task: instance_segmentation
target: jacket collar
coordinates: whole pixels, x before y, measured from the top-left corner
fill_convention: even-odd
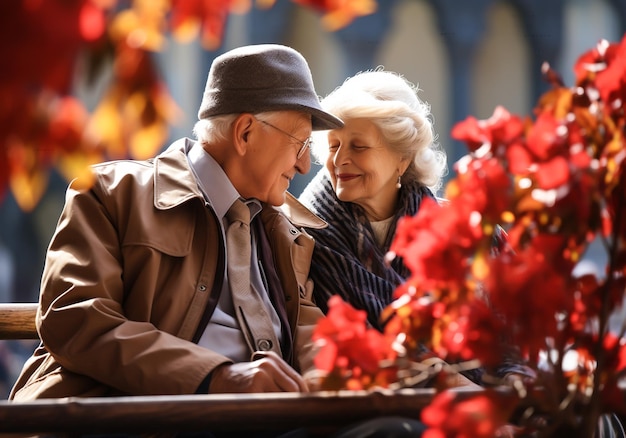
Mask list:
[[[154,170],[155,174],[154,181],[154,191],[155,195],[154,204],[157,209],[166,210],[177,206],[191,199],[196,198],[203,199],[203,196],[197,185],[197,181],[189,165],[186,154],[187,149],[193,144],[193,140],[187,138],[183,138],[174,142],[162,153],[154,158]]]
[[[295,226],[317,229],[327,228],[328,224],[296,199],[293,195],[288,192],[286,192],[285,203],[279,207],[280,209]]]

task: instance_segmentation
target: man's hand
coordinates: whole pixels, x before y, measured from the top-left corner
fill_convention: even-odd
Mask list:
[[[213,370],[208,393],[244,393],[267,392],[308,392],[308,387],[304,379],[294,369],[275,353],[271,352],[255,352],[253,361],[231,364],[224,364]]]
[[[453,388],[464,387],[470,389],[483,390],[484,388],[463,375],[457,372],[446,377],[446,383],[448,388]]]
[[[453,372],[445,375],[437,381],[437,385],[443,388],[449,389],[451,388],[464,387],[470,389],[483,390],[484,388],[463,375],[459,372]],[[437,357],[433,357],[424,360],[420,363],[434,368],[437,373],[449,366],[445,361]]]

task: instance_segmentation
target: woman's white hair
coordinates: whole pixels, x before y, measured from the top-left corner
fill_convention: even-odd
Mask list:
[[[402,183],[417,181],[429,187],[436,193],[441,188],[443,176],[447,173],[447,157],[436,142],[429,105],[417,96],[419,88],[398,74],[379,67],[374,70],[361,72],[351,77],[321,101],[323,109],[342,119],[364,118],[369,119],[378,127],[387,145],[412,161],[402,177]],[[328,140],[316,135],[312,153],[319,163],[325,162],[328,152]]]

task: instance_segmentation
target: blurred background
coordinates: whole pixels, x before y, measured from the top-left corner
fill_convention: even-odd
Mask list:
[[[448,153],[450,176],[454,176],[454,162],[466,153],[464,147],[450,139],[449,133],[453,124],[471,115],[480,119],[489,118],[498,104],[519,115],[530,115],[535,100],[548,88],[541,75],[541,64],[547,62],[561,75],[566,85],[573,84],[573,63],[582,53],[594,47],[600,40],[619,41],[626,32],[626,0],[378,0],[376,13],[357,18],[348,25],[330,32],[323,26],[321,13],[290,0],[277,0],[269,10],[252,6],[246,13],[227,15],[222,42],[215,50],[206,50],[199,41],[181,43],[169,37],[163,49],[154,55],[158,69],[181,113],[177,122],[169,127],[169,140],[191,135],[211,61],[217,55],[240,45],[272,42],[288,45],[300,51],[309,62],[318,93],[323,97],[356,72],[381,66],[401,74],[421,88],[420,97],[430,104],[439,142]],[[44,255],[62,207],[67,180],[52,170],[44,195],[31,212],[20,208],[13,195],[8,192],[0,205],[0,302],[37,302]],[[24,360],[32,352],[33,344],[26,342],[0,342],[0,396],[5,396]],[[77,77],[72,92],[90,109],[97,104],[111,77],[105,70],[93,83]],[[593,244],[580,270],[596,270],[606,261],[603,252]],[[313,166],[309,175],[296,178],[289,190],[297,196],[320,166]],[[156,148],[165,148],[170,143],[166,141]]]

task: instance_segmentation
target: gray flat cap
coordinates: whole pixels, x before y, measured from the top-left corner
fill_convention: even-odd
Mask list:
[[[311,114],[313,130],[321,130],[339,128],[343,126],[343,122],[338,118],[323,110],[313,84],[312,76],[307,62],[299,52],[286,46],[271,44],[260,44],[240,47],[227,52],[215,58],[211,66],[198,116],[199,120],[213,116],[238,113],[256,113],[268,111],[294,110]]]

